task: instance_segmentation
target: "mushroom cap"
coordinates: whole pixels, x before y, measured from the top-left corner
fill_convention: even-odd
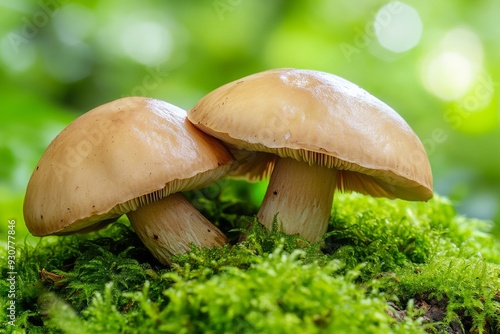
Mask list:
[[[41,158],[28,183],[24,204],[24,214],[26,225],[31,233],[38,236],[53,234],[61,235],[76,232],[86,232],[100,227],[99,222],[108,222],[140,206],[167,196],[172,193],[204,186],[227,173],[234,158],[218,140],[210,137],[198,130],[188,121],[184,110],[166,102],[154,99],[138,97],[126,97],[100,106],[80,116],[66,127],[50,144]]]
[[[432,175],[429,161],[421,141],[400,115],[387,105],[353,83],[332,74],[311,70],[289,69],[274,69],[251,75],[219,87],[202,98],[188,113],[188,117],[198,128],[230,145],[240,165],[231,173],[252,179],[264,177],[271,172],[277,156],[293,158],[297,160],[338,169],[336,188],[345,191],[355,191],[369,195],[410,200],[427,200],[432,197]]]

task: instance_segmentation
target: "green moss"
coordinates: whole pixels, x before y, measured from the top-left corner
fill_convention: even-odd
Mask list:
[[[450,202],[443,198],[437,197],[427,203],[401,201],[367,197],[356,194],[338,196],[336,198],[331,227],[330,236],[327,240],[327,247],[345,261],[354,265],[360,262],[365,262],[369,264],[367,269],[369,275],[382,271],[391,271],[407,263],[424,263],[437,254],[467,258],[478,253],[488,261],[499,264],[500,256],[498,243],[488,232],[491,227],[491,223],[457,216]]]
[[[245,241],[214,249],[194,250],[174,258],[172,267],[164,267],[152,258],[131,229],[125,218],[102,231],[83,236],[54,237],[44,238],[35,246],[18,245],[16,327],[6,326],[7,331],[37,333],[158,333],[311,333],[326,332],[347,333],[397,333],[444,332],[455,328],[483,333],[494,333],[500,331],[500,247],[488,231],[490,227],[487,222],[457,216],[447,199],[437,198],[425,203],[413,203],[372,198],[354,194],[337,194],[328,234],[322,242],[311,245],[298,237],[285,235],[276,229],[269,233],[250,216],[256,210],[241,203],[214,197],[209,200],[194,196],[197,205],[207,217],[218,224],[236,240],[241,230],[245,233]],[[8,299],[1,300],[0,321],[5,324]],[[7,296],[9,285],[4,279],[0,284],[0,295]],[[37,271],[43,269],[49,271],[42,280]],[[2,272],[8,271],[3,260]]]
[[[403,301],[411,299],[444,302],[446,313],[438,320],[442,321],[445,327],[453,323],[464,331],[473,329],[479,332],[493,333],[500,329],[500,273],[499,266],[489,263],[480,257],[460,258],[438,255],[422,266],[410,266],[397,270],[398,283],[390,282],[385,289],[399,296]]]

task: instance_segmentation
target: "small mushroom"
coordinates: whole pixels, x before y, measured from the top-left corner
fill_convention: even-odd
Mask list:
[[[330,216],[334,190],[354,191],[375,196],[424,201],[432,197],[432,173],[423,145],[407,123],[391,108],[353,83],[332,74],[310,70],[288,69],[275,69],[251,75],[219,87],[202,98],[188,113],[188,117],[199,129],[225,142],[241,164],[230,173],[253,179],[260,178],[272,173],[267,191],[258,214],[259,221],[269,229],[276,215],[286,233],[299,235],[312,242],[318,241],[326,231]]]
[[[41,158],[28,183],[24,204],[24,218],[29,231],[36,236],[82,233],[98,229],[124,214],[128,217],[135,231],[154,256],[162,263],[169,263],[170,256],[188,251],[193,244],[199,247],[212,247],[224,245],[228,241],[223,233],[198,212],[179,192],[205,186],[226,175],[233,162],[233,157],[221,143],[198,130],[187,120],[185,111],[166,102],[149,98],[127,97],[102,105],[80,116],[63,130],[51,143]]]

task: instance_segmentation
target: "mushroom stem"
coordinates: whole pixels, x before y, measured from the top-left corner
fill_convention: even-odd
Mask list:
[[[257,216],[260,222],[269,229],[272,227],[274,216],[278,213],[277,220],[283,231],[288,234],[297,234],[311,242],[317,242],[327,230],[336,183],[337,170],[315,165],[309,166],[308,163],[289,158],[279,158],[276,163],[262,204]]]
[[[225,245],[228,241],[222,232],[210,222],[180,193],[176,193],[132,211],[127,214],[132,226],[139,237],[155,257],[163,264],[170,264],[171,256],[190,251],[192,243],[198,247],[205,247],[209,248]]]

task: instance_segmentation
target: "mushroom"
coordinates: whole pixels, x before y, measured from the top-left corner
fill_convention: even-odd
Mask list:
[[[205,186],[226,175],[234,159],[222,143],[198,130],[187,120],[185,110],[160,100],[138,97],[126,97],[100,106],[80,116],[65,128],[50,144],[41,158],[28,183],[24,204],[24,218],[29,231],[35,236],[58,235],[87,232],[101,228],[126,213],[132,226],[140,238],[155,257],[164,264],[169,263],[171,256],[190,250],[191,244],[201,247],[212,247],[224,245],[228,241],[223,233],[198,212],[179,192]]]
[[[427,155],[420,140],[405,121],[390,107],[351,82],[332,74],[312,70],[290,69],[275,69],[254,74],[224,85],[207,94],[188,112],[188,117],[199,129],[225,142],[241,164],[229,173],[253,179],[257,179],[272,173],[264,199],[257,216],[260,222],[270,229],[276,216],[284,232],[299,235],[311,242],[317,242],[327,230],[335,190],[359,192],[365,194],[410,200],[426,201],[432,197],[432,175]]]

